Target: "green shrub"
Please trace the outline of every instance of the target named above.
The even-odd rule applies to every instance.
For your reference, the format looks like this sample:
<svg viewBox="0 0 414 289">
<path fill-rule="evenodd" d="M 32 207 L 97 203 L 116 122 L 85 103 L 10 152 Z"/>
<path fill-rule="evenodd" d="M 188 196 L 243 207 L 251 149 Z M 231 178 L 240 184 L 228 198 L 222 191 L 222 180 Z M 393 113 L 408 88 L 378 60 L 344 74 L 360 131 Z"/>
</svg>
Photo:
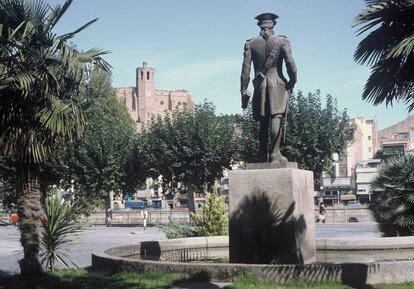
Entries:
<svg viewBox="0 0 414 289">
<path fill-rule="evenodd" d="M 159 225 L 160 230 L 165 233 L 167 238 L 170 239 L 182 238 L 191 237 L 194 235 L 189 225 L 181 224 L 169 218 L 169 223 L 166 225 Z"/>
<path fill-rule="evenodd" d="M 42 236 L 41 247 L 41 262 L 48 270 L 53 271 L 57 264 L 62 264 L 67 267 L 71 265 L 76 265 L 69 257 L 64 246 L 70 244 L 72 241 L 71 235 L 81 230 L 81 225 L 77 221 L 77 211 L 75 206 L 71 204 L 71 202 L 58 197 L 54 194 L 49 194 L 45 199 L 43 206 L 45 214 L 45 217 L 42 221 L 41 232 Z"/>
<path fill-rule="evenodd" d="M 414 155 L 405 155 L 391 158 L 384 163 L 379 170 L 378 174 L 373 180 L 373 190 L 374 188 L 373 200 L 369 207 L 372 212 L 374 217 L 383 236 L 404 236 L 413 235 L 414 231 Z"/>
<path fill-rule="evenodd" d="M 191 213 L 191 217 L 193 221 L 192 230 L 196 236 L 220 236 L 228 234 L 228 217 L 225 212 L 224 203 L 223 199 L 220 197 L 216 191 L 208 195 L 202 208 L 201 214 L 197 214 Z"/>
</svg>

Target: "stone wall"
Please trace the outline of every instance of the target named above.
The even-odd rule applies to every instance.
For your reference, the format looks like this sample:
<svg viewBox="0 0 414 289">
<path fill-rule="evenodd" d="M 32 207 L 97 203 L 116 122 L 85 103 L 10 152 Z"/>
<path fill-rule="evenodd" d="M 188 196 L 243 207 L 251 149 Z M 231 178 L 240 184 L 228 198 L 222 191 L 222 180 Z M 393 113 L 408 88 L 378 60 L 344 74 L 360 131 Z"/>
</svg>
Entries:
<svg viewBox="0 0 414 289">
<path fill-rule="evenodd" d="M 357 207 L 337 207 L 333 208 L 327 207 L 326 210 L 327 214 L 326 219 L 326 223 L 341 223 L 352 222 L 352 218 L 356 218 L 357 222 L 369 222 L 374 221 L 370 212 L 365 206 L 359 206 Z M 170 218 L 175 221 L 182 223 L 189 223 L 190 219 L 188 210 L 148 210 L 148 220 L 147 224 L 150 225 L 167 224 L 169 219 Z M 112 224 L 117 225 L 142 225 L 143 221 L 140 210 L 131 210 L 127 211 L 121 210 L 114 210 L 112 213 Z M 105 224 L 105 211 L 99 211 L 91 214 L 90 216 L 81 218 L 83 222 L 93 225 L 101 225 Z M 315 209 L 315 221 L 318 216 L 318 209 Z"/>
<path fill-rule="evenodd" d="M 371 213 L 366 206 L 357 206 L 353 207 L 349 206 L 345 207 L 326 207 L 326 223 L 335 223 L 358 222 L 370 222 L 374 221 Z M 318 216 L 319 210 L 315 208 L 315 217 L 317 220 Z"/>
<path fill-rule="evenodd" d="M 152 225 L 166 224 L 169 222 L 169 218 L 180 223 L 190 223 L 190 218 L 188 210 L 149 210 L 147 224 Z M 114 210 L 112 213 L 112 225 L 126 225 L 130 224 L 137 225 L 143 225 L 143 219 L 141 216 L 141 210 L 137 210 L 119 211 Z M 98 212 L 93 212 L 90 216 L 81 218 L 81 221 L 92 225 L 101 225 L 105 224 L 105 211 L 100 211 Z"/>
</svg>

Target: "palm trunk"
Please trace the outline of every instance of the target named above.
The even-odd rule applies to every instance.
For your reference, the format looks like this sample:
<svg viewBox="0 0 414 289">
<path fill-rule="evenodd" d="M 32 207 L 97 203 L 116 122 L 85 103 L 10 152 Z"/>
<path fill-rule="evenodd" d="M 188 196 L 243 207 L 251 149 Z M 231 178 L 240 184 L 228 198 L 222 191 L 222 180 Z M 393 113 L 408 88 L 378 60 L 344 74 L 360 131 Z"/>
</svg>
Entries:
<svg viewBox="0 0 414 289">
<path fill-rule="evenodd" d="M 18 207 L 19 223 L 19 227 L 21 235 L 20 241 L 24 251 L 24 258 L 19 261 L 20 269 L 22 275 L 37 274 L 42 272 L 42 268 L 39 259 L 39 249 L 41 237 L 40 232 L 40 218 L 42 214 L 41 199 L 41 193 L 37 177 L 31 176 L 31 174 L 18 169 L 17 172 Z"/>
</svg>

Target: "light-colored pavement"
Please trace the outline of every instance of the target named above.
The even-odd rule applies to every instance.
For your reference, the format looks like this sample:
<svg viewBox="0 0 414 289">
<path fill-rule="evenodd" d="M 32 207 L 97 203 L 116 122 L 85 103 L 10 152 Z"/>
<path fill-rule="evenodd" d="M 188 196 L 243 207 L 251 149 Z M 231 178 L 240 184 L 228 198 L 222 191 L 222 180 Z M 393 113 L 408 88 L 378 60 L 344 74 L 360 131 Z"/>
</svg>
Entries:
<svg viewBox="0 0 414 289">
<path fill-rule="evenodd" d="M 76 240 L 70 248 L 69 255 L 80 267 L 91 266 L 91 253 L 95 251 L 101 250 L 117 246 L 131 244 L 143 241 L 147 241 L 165 239 L 165 235 L 156 227 L 148 228 L 145 232 L 142 227 L 113 227 L 96 226 L 92 227 L 88 227 L 76 237 Z M 17 273 L 19 270 L 18 265 L 18 261 L 22 256 L 22 250 L 19 241 L 19 232 L 15 226 L 0 226 L 0 275 Z M 316 238 L 361 238 L 378 237 L 374 223 L 327 224 L 317 224 L 316 229 Z"/>
<path fill-rule="evenodd" d="M 165 235 L 157 228 L 147 228 L 145 232 L 142 227 L 115 227 L 96 226 L 92 227 L 86 227 L 83 232 L 79 233 L 69 250 L 69 255 L 73 261 L 81 267 L 91 266 L 91 253 L 95 251 L 101 250 L 117 246 L 126 245 L 145 241 L 165 239 Z M 0 274 L 10 274 L 19 272 L 18 263 L 18 259 L 22 258 L 22 249 L 19 242 L 19 232 L 15 226 L 0 226 Z"/>
</svg>

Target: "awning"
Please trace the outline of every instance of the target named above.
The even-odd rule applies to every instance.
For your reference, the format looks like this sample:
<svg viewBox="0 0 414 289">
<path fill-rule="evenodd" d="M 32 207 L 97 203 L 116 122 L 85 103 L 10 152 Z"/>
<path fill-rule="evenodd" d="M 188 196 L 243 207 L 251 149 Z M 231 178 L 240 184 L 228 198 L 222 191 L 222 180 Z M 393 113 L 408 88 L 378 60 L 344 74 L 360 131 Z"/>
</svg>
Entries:
<svg viewBox="0 0 414 289">
<path fill-rule="evenodd" d="M 356 200 L 356 196 L 352 194 L 347 194 L 345 195 L 341 195 L 341 201 L 351 201 Z"/>
</svg>

